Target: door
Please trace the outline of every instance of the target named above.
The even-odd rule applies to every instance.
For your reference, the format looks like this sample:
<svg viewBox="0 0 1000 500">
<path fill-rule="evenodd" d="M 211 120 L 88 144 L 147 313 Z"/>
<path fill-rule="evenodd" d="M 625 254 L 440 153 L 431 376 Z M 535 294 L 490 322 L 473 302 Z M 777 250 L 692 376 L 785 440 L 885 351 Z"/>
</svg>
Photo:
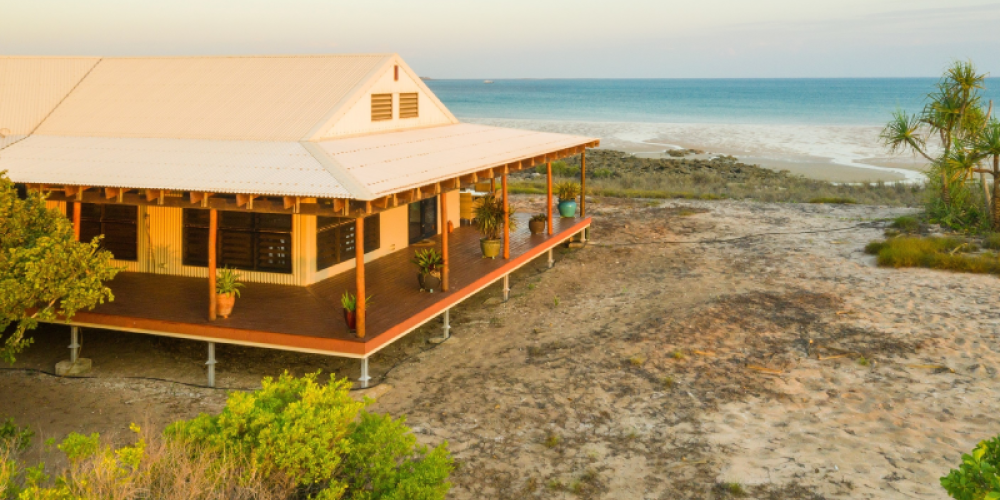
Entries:
<svg viewBox="0 0 1000 500">
<path fill-rule="evenodd" d="M 409 243 L 412 244 L 433 236 L 437 234 L 437 197 L 435 197 L 408 204 L 409 238 Z"/>
</svg>

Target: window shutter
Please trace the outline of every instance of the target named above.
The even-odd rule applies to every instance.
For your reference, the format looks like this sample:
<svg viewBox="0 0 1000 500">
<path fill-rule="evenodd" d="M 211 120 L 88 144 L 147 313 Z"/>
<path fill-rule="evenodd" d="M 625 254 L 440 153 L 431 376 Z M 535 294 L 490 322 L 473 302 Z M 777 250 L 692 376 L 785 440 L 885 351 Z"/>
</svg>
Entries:
<svg viewBox="0 0 1000 500">
<path fill-rule="evenodd" d="M 90 242 L 96 237 L 103 235 L 100 247 L 111 252 L 116 260 L 137 261 L 138 225 L 138 207 L 126 205 L 110 205 L 87 203 L 82 203 L 81 208 L 80 240 L 84 242 Z M 74 203 L 67 203 L 67 213 L 69 217 L 73 218 Z"/>
<path fill-rule="evenodd" d="M 380 248 L 380 214 L 376 214 L 366 218 L 364 222 L 364 252 L 369 253 Z"/>
<path fill-rule="evenodd" d="M 418 118 L 418 93 L 400 93 L 399 96 L 400 101 L 399 104 L 399 118 Z"/>
<path fill-rule="evenodd" d="M 380 121 L 391 120 L 393 116 L 392 103 L 392 94 L 372 94 L 371 99 L 371 121 Z"/>
</svg>

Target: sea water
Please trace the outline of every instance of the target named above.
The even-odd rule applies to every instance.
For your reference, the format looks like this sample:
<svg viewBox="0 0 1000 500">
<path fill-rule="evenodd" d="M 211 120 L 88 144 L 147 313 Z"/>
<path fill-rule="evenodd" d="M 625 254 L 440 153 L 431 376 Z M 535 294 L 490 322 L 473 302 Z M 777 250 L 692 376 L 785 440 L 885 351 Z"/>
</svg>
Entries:
<svg viewBox="0 0 1000 500">
<path fill-rule="evenodd" d="M 841 79 L 539 79 L 495 80 L 491 85 L 479 80 L 428 80 L 427 84 L 458 118 L 524 119 L 621 122 L 844 125 L 878 125 L 886 123 L 895 109 L 918 112 L 937 82 L 935 78 L 845 78 Z M 988 78 L 983 98 L 1000 101 L 1000 78 Z"/>
<path fill-rule="evenodd" d="M 459 119 L 475 123 L 599 137 L 602 147 L 644 154 L 660 154 L 667 149 L 687 146 L 719 154 L 732 154 L 743 161 L 777 169 L 785 169 L 816 178 L 853 182 L 871 180 L 922 182 L 923 159 L 912 155 L 891 155 L 879 140 L 879 132 L 896 110 L 919 113 L 938 80 L 934 78 L 868 78 L 864 79 L 585 79 L 497 80 L 488 84 L 480 80 L 429 80 L 428 85 Z M 1000 107 L 1000 78 L 989 78 L 982 98 L 985 107 L 992 98 Z"/>
</svg>

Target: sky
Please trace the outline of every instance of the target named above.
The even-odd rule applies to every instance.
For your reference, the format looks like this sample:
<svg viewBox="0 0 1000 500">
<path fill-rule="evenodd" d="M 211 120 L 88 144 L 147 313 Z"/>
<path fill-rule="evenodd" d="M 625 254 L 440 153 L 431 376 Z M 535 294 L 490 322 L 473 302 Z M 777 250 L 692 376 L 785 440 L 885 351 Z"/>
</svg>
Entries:
<svg viewBox="0 0 1000 500">
<path fill-rule="evenodd" d="M 149 0 L 7 0 L 0 12 L 0 55 L 181 55 L 397 52 L 421 75 L 436 78 L 698 78 L 875 77 L 937 76 L 954 59 L 971 59 L 983 70 L 1000 77 L 1000 1 L 964 0 L 668 0 L 392 0 L 176 0 L 156 2 Z"/>
</svg>

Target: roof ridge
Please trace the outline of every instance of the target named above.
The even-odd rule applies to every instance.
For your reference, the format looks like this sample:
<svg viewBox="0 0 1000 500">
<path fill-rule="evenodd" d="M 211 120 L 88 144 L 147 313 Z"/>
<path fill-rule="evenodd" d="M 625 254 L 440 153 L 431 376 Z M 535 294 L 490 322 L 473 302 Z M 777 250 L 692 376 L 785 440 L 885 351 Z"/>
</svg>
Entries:
<svg viewBox="0 0 1000 500">
<path fill-rule="evenodd" d="M 350 193 L 354 199 L 363 200 L 371 200 L 376 198 L 373 192 L 362 184 L 353 174 L 348 171 L 337 161 L 323 150 L 318 143 L 307 141 L 299 141 L 299 144 L 338 182 Z"/>
</svg>

